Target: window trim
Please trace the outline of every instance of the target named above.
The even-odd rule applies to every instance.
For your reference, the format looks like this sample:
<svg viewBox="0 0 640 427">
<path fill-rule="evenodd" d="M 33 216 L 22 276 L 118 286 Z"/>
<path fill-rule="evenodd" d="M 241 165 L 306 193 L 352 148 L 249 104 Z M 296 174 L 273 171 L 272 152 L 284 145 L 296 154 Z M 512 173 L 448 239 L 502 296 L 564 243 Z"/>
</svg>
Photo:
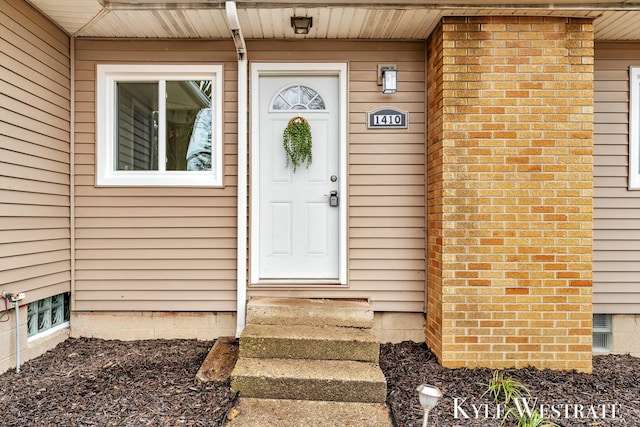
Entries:
<svg viewBox="0 0 640 427">
<path fill-rule="evenodd" d="M 27 338 L 27 342 L 30 343 L 33 341 L 52 335 L 58 331 L 70 328 L 70 321 L 66 321 L 51 328 L 42 331 Z"/>
<path fill-rule="evenodd" d="M 173 65 L 151 64 L 97 64 L 96 128 L 96 186 L 155 186 L 178 187 L 182 186 L 219 187 L 223 186 L 223 116 L 222 112 L 223 98 L 223 65 Z M 212 81 L 212 170 L 208 171 L 120 171 L 115 169 L 116 89 L 116 82 L 139 82 L 163 80 L 206 80 Z M 161 108 L 164 108 L 164 100 L 160 99 Z"/>
<path fill-rule="evenodd" d="M 629 123 L 629 182 L 628 186 L 629 190 L 640 190 L 640 67 L 630 67 L 630 88 Z"/>
</svg>

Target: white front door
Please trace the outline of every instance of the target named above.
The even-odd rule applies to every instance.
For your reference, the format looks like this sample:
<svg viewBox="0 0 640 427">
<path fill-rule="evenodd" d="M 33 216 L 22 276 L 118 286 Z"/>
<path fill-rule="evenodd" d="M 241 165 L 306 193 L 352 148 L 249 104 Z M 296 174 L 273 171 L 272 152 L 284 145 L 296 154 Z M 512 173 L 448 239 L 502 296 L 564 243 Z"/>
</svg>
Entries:
<svg viewBox="0 0 640 427">
<path fill-rule="evenodd" d="M 253 122 L 259 131 L 252 140 L 254 169 L 253 186 L 259 190 L 254 194 L 254 210 L 253 227 L 257 229 L 252 246 L 253 283 L 274 284 L 340 284 L 341 262 L 341 238 L 340 204 L 345 202 L 340 193 L 342 181 L 340 159 L 340 87 L 338 74 L 266 74 L 258 75 L 258 120 Z M 300 165 L 294 173 L 292 164 L 287 165 L 286 153 L 283 147 L 283 132 L 290 119 L 300 116 L 310 123 L 313 144 L 311 165 Z M 337 205 L 330 200 L 333 191 L 337 196 Z"/>
</svg>

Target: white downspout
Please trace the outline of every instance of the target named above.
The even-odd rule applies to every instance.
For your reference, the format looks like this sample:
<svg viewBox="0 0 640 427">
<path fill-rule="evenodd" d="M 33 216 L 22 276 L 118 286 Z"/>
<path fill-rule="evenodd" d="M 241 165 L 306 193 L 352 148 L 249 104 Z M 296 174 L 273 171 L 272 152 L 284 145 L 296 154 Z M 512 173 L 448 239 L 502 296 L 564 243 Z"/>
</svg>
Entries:
<svg viewBox="0 0 640 427">
<path fill-rule="evenodd" d="M 237 98 L 238 108 L 237 128 L 238 130 L 237 141 L 237 264 L 237 308 L 236 312 L 237 320 L 236 336 L 239 337 L 245 325 L 246 312 L 247 284 L 247 174 L 247 156 L 248 102 L 247 98 L 248 66 L 245 41 L 241 30 L 235 1 L 226 1 L 225 5 L 228 24 L 235 44 L 238 56 L 238 94 Z"/>
</svg>

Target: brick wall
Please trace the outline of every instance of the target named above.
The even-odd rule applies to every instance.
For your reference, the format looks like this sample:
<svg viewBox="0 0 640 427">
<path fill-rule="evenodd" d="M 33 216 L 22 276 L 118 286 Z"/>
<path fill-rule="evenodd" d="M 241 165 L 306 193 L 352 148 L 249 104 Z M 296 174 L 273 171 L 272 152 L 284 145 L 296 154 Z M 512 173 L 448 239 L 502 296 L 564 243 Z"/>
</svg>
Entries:
<svg viewBox="0 0 640 427">
<path fill-rule="evenodd" d="M 443 190 L 443 143 L 442 139 L 443 93 L 443 53 L 442 26 L 438 26 L 433 32 L 427 43 L 427 110 L 428 114 L 427 139 L 427 222 L 427 269 L 426 276 L 427 280 L 426 305 L 426 339 L 431 349 L 439 356 L 442 351 L 442 289 L 443 271 L 442 267 L 443 255 L 443 220 L 445 208 L 442 204 Z"/>
<path fill-rule="evenodd" d="M 445 17 L 428 41 L 428 166 L 428 214 L 427 342 L 444 366 L 520 367 L 530 365 L 542 368 L 591 370 L 592 182 L 593 29 L 591 20 L 553 17 Z"/>
</svg>

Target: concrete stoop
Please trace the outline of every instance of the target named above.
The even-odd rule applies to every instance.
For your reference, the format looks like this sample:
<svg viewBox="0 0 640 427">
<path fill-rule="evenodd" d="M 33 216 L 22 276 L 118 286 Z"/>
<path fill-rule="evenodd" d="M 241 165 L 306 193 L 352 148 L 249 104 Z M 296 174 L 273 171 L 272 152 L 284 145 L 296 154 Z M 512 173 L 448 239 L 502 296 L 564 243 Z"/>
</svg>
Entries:
<svg viewBox="0 0 640 427">
<path fill-rule="evenodd" d="M 352 361 L 293 359 L 265 359 L 240 357 L 232 374 L 232 390 L 239 390 L 242 397 L 281 399 L 316 400 L 351 402 L 384 403 L 386 399 L 386 384 L 384 375 L 378 366 L 372 363 Z"/>
<path fill-rule="evenodd" d="M 278 298 L 252 298 L 247 305 L 247 324 L 240 338 L 240 355 L 231 377 L 232 391 L 240 393 L 239 420 L 229 423 L 236 426 L 269 425 L 321 426 L 342 424 L 326 423 L 321 407 L 330 407 L 335 419 L 355 419 L 344 425 L 363 426 L 373 425 L 386 426 L 390 418 L 384 405 L 386 400 L 386 380 L 379 366 L 379 343 L 372 329 L 374 322 L 373 310 L 367 302 L 357 301 Z M 262 416 L 255 411 L 271 413 L 277 405 L 277 413 L 290 421 L 272 424 L 253 420 L 247 412 L 258 418 Z M 381 417 L 387 421 L 366 424 Z M 367 423 L 357 421 L 359 417 L 368 419 Z M 307 413 L 305 420 L 299 419 L 302 413 Z"/>
<path fill-rule="evenodd" d="M 353 360 L 379 363 L 379 342 L 377 337 L 371 329 L 293 325 L 288 325 L 247 325 L 242 333 L 240 351 L 241 357 L 262 358 L 280 358 L 334 360 Z"/>
<path fill-rule="evenodd" d="M 333 427 L 340 426 L 363 427 L 393 427 L 389 411 L 386 405 L 361 403 L 268 399 L 241 398 L 231 419 L 227 424 L 228 427 Z"/>
<path fill-rule="evenodd" d="M 361 328 L 372 328 L 374 324 L 374 312 L 369 303 L 362 301 L 318 299 L 274 298 L 262 297 L 251 299 L 247 305 L 247 314 L 246 321 L 247 325 L 253 324 L 274 325 L 285 325 L 289 324 L 315 326 L 331 326 Z"/>
</svg>

